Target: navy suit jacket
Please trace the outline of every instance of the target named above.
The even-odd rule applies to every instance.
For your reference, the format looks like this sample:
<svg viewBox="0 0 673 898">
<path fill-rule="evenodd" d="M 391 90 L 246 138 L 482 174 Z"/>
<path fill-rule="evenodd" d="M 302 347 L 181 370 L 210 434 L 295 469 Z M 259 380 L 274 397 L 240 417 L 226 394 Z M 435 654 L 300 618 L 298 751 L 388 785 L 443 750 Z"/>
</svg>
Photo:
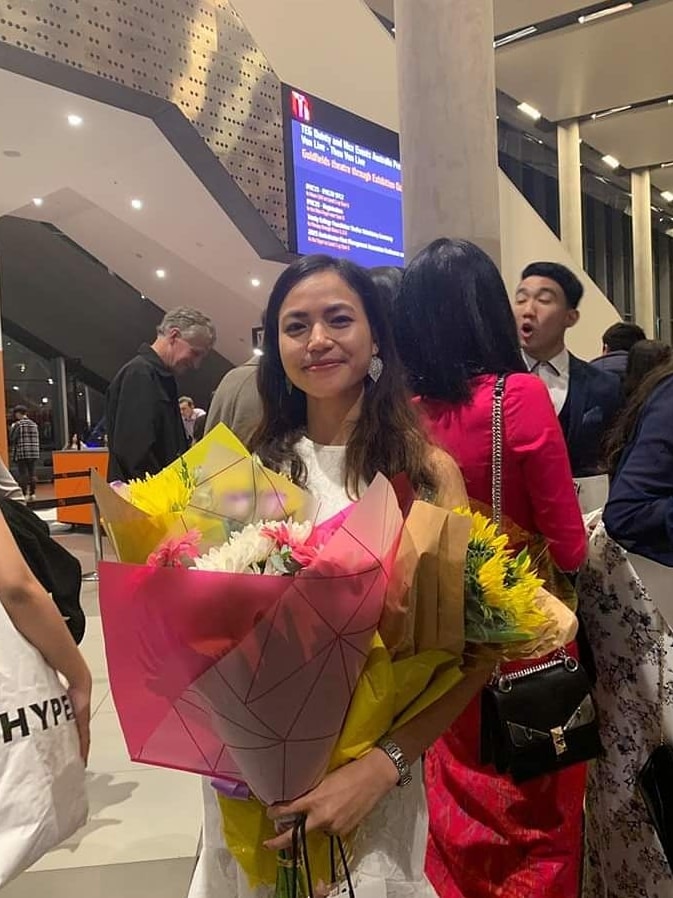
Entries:
<svg viewBox="0 0 673 898">
<path fill-rule="evenodd" d="M 634 437 L 624 450 L 610 488 L 609 498 L 604 511 L 603 518 L 608 534 L 627 550 L 669 566 L 673 565 L 673 377 L 669 376 L 657 386 L 642 409 Z"/>
<path fill-rule="evenodd" d="M 559 417 L 568 448 L 573 476 L 578 477 L 590 476 L 600 473 L 604 438 L 614 421 L 623 404 L 623 394 L 620 380 L 617 375 L 602 371 L 570 354 L 569 363 L 569 386 L 567 398 Z"/>
</svg>

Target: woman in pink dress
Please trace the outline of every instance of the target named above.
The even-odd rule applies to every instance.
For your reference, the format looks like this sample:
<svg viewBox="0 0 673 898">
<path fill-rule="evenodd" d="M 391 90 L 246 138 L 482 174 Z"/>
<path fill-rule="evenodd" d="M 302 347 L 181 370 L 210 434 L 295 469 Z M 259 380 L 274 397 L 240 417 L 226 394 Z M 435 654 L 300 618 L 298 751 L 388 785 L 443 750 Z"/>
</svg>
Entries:
<svg viewBox="0 0 673 898">
<path fill-rule="evenodd" d="M 509 534 L 518 549 L 543 536 L 554 563 L 563 571 L 577 570 L 586 555 L 586 536 L 574 489 L 565 443 L 546 387 L 540 379 L 527 373 L 519 349 L 516 329 L 504 283 L 490 257 L 468 242 L 439 239 L 422 251 L 409 266 L 393 311 L 399 348 L 420 399 L 431 437 L 460 464 L 471 502 L 491 506 L 492 448 L 491 421 L 494 386 L 498 375 L 507 374 L 503 405 L 504 438 L 502 484 L 502 504 Z M 579 889 L 582 849 L 582 812 L 586 767 L 579 765 L 517 785 L 511 779 L 480 763 L 480 702 L 478 697 L 426 755 L 426 782 L 430 811 L 430 834 L 426 872 L 442 898 L 575 898 Z"/>
</svg>

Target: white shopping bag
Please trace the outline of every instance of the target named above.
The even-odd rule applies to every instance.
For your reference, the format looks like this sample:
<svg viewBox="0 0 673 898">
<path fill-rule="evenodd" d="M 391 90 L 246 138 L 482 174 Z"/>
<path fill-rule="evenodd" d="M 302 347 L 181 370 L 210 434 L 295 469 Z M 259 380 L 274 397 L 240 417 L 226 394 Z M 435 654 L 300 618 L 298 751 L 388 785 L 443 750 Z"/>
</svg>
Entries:
<svg viewBox="0 0 673 898">
<path fill-rule="evenodd" d="M 85 784 L 85 769 L 79 754 L 79 742 L 73 713 L 65 688 L 39 652 L 18 633 L 0 602 L 0 889 L 11 879 L 37 861 L 40 857 L 66 839 L 85 823 L 88 812 Z"/>
</svg>

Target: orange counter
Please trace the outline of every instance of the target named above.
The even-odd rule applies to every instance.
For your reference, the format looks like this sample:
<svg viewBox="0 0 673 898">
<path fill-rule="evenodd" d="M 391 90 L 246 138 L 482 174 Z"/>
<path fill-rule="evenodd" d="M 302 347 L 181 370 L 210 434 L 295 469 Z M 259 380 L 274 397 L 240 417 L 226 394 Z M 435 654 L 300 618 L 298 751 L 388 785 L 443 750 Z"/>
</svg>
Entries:
<svg viewBox="0 0 673 898">
<path fill-rule="evenodd" d="M 82 472 L 87 472 L 94 467 L 104 479 L 107 475 L 109 454 L 106 448 L 84 448 L 80 450 L 62 450 L 53 452 L 53 470 L 55 475 Z M 55 495 L 57 499 L 89 495 L 91 491 L 89 474 L 85 476 L 67 477 L 54 476 Z M 92 524 L 91 505 L 57 507 L 57 518 L 59 522 L 71 524 Z"/>
</svg>

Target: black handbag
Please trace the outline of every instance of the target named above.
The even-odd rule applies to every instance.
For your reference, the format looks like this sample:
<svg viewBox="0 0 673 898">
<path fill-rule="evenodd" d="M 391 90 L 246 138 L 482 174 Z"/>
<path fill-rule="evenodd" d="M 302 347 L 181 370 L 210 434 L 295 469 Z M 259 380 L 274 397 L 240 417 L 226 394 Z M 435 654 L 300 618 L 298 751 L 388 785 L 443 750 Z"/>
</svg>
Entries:
<svg viewBox="0 0 673 898">
<path fill-rule="evenodd" d="M 503 674 L 497 669 L 490 683 L 482 692 L 481 725 L 481 759 L 483 764 L 494 764 L 498 773 L 509 773 L 515 782 L 522 782 L 598 756 L 602 751 L 596 711 L 587 674 L 581 664 L 562 649 L 548 660 L 513 673 Z M 492 420 L 493 450 L 492 494 L 493 520 L 500 528 L 502 521 L 502 468 L 503 422 L 502 407 L 505 379 L 503 375 L 497 379 L 494 391 Z"/>
<path fill-rule="evenodd" d="M 648 814 L 660 841 L 670 867 L 673 873 L 673 747 L 665 743 L 663 728 L 664 690 L 664 653 L 665 649 L 664 636 L 666 626 L 660 614 L 661 624 L 661 638 L 659 652 L 659 700 L 662 717 L 660 743 L 652 752 L 637 777 L 637 788 L 646 806 Z"/>
</svg>

